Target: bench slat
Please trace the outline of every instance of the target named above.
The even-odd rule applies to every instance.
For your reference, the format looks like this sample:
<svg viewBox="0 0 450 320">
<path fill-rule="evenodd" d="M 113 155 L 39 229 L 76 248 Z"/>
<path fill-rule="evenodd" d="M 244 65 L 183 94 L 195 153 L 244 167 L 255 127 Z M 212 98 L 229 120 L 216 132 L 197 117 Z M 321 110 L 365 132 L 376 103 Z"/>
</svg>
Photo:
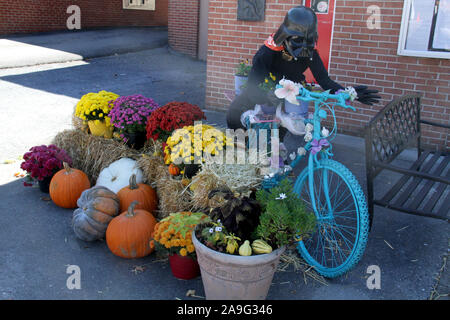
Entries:
<svg viewBox="0 0 450 320">
<path fill-rule="evenodd" d="M 414 177 L 411 182 L 407 185 L 406 190 L 398 197 L 396 202 L 395 203 L 396 206 L 403 206 L 405 203 L 410 197 L 416 189 L 417 187 L 423 179 L 420 177 Z M 428 173 L 440 157 L 442 155 L 439 153 L 435 153 L 431 158 L 430 160 L 426 161 L 420 170 L 420 172 L 424 173 Z"/>
<path fill-rule="evenodd" d="M 446 218 L 449 218 L 450 208 L 450 193 L 449 193 L 446 198 L 438 212 L 438 214 L 444 216 L 444 214 Z"/>
<path fill-rule="evenodd" d="M 403 176 L 385 195 L 381 200 L 381 202 L 385 203 L 389 203 L 390 201 L 398 192 L 408 180 L 411 177 L 405 176 Z M 420 166 L 423 163 L 430 153 L 429 151 L 425 151 L 427 152 L 423 152 L 417 161 L 413 163 L 413 164 L 410 168 L 410 170 L 417 170 Z"/>
<path fill-rule="evenodd" d="M 443 193 L 447 187 L 447 184 L 441 183 L 437 186 L 435 194 L 432 196 L 425 206 L 424 205 L 423 211 L 428 212 L 432 212 L 433 209 Z M 448 178 L 450 178 L 450 170 L 449 173 L 447 175 Z"/>
<path fill-rule="evenodd" d="M 408 208 L 415 209 L 417 209 L 428 194 L 430 190 L 435 183 L 435 182 L 431 180 L 427 180 L 427 181 L 417 194 L 414 199 L 408 206 Z M 439 165 L 433 173 L 433 175 L 437 175 L 440 176 L 448 164 L 448 159 L 447 157 L 443 157 L 440 164 Z M 447 178 L 449 178 L 449 175 L 447 175 Z"/>
</svg>

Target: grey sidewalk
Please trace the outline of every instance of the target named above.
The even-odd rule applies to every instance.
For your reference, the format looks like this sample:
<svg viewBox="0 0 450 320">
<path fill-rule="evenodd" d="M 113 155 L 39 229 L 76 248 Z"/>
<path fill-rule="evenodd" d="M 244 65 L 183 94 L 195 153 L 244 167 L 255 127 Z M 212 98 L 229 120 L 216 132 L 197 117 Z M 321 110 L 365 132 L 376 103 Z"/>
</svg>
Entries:
<svg viewBox="0 0 450 320">
<path fill-rule="evenodd" d="M 19 35 L 0 37 L 0 69 L 4 68 L 8 68 L 74 61 L 79 61 L 84 59 L 138 51 L 161 47 L 167 44 L 167 27 L 137 27 L 135 28 L 126 28 L 56 32 L 33 35 Z"/>
<path fill-rule="evenodd" d="M 142 51 L 77 61 L 0 70 L 0 105 L 2 124 L 0 128 L 0 268 L 0 299 L 196 299 L 185 297 L 187 290 L 194 289 L 199 296 L 205 296 L 200 278 L 188 281 L 177 280 L 171 274 L 168 262 L 157 261 L 155 255 L 133 260 L 125 260 L 112 255 L 104 242 L 85 243 L 76 238 L 70 224 L 73 211 L 57 207 L 35 188 L 24 188 L 21 180 L 13 176 L 21 163 L 17 158 L 34 145 L 48 143 L 58 132 L 71 127 L 71 117 L 75 103 L 84 94 L 91 91 L 106 90 L 126 95 L 139 93 L 152 98 L 161 105 L 171 101 L 186 101 L 204 107 L 206 71 L 206 63 L 170 53 L 165 46 Z M 428 299 L 436 283 L 435 279 L 443 265 L 443 256 L 447 255 L 450 230 L 448 223 L 438 220 L 413 216 L 382 208 L 376 206 L 374 222 L 365 254 L 356 268 L 346 275 L 329 281 L 323 285 L 309 278 L 305 280 L 302 273 L 291 268 L 284 272 L 276 272 L 268 299 Z M 333 144 L 334 158 L 346 165 L 356 176 L 365 190 L 364 139 L 339 134 Z M 81 268 L 82 290 L 67 290 L 67 264 L 77 264 Z M 369 265 L 378 265 L 381 270 L 381 290 L 369 290 L 366 285 Z M 398 176 L 383 172 L 377 179 L 377 192 L 382 192 L 386 185 L 392 184 Z M 224 125 L 225 113 L 207 111 L 207 122 Z M 441 293 L 448 293 L 448 273 L 447 268 L 441 276 L 444 281 Z M 411 162 L 407 153 L 397 164 L 405 166 Z M 297 137 L 287 136 L 288 143 L 295 144 Z M 34 43 L 39 43 L 39 36 L 32 36 Z M 144 272 L 137 272 L 136 266 L 143 266 Z M 72 53 L 78 54 L 81 49 L 75 47 Z M 64 35 L 56 35 L 60 42 Z M 3 163 L 7 159 L 13 163 Z"/>
</svg>

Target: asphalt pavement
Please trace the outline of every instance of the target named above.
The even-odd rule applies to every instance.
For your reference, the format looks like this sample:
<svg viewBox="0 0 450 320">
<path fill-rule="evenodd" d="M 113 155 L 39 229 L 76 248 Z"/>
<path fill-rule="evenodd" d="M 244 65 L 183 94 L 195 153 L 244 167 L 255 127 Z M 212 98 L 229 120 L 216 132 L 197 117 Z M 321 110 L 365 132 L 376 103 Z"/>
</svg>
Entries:
<svg viewBox="0 0 450 320">
<path fill-rule="evenodd" d="M 58 208 L 38 188 L 24 187 L 21 179 L 14 176 L 19 170 L 20 156 L 34 145 L 48 144 L 57 133 L 71 127 L 71 118 L 74 106 L 80 97 L 87 92 L 106 90 L 125 95 L 141 93 L 161 104 L 176 100 L 194 103 L 205 109 L 206 63 L 175 53 L 167 47 L 167 28 L 125 28 L 71 33 L 65 32 L 0 39 L 0 108 L 1 112 L 0 143 L 0 270 L 0 299 L 174 299 L 201 300 L 204 295 L 201 277 L 191 280 L 178 280 L 172 276 L 167 260 L 161 260 L 154 254 L 141 259 L 126 260 L 114 256 L 103 241 L 87 243 L 76 238 L 71 227 L 72 210 Z M 267 298 L 276 300 L 343 299 L 427 299 L 438 294 L 448 294 L 449 274 L 445 263 L 449 245 L 449 225 L 445 221 L 409 215 L 376 206 L 374 221 L 365 253 L 360 263 L 351 272 L 337 279 L 329 279 L 323 284 L 290 267 L 276 273 Z M 333 144 L 334 158 L 347 166 L 356 176 L 365 190 L 364 139 L 339 134 Z M 66 285 L 68 265 L 78 265 L 81 271 L 81 289 L 70 290 Z M 381 272 L 381 289 L 367 288 L 368 267 L 377 265 Z M 376 180 L 377 193 L 383 191 L 399 177 L 383 172 Z M 225 126 L 225 113 L 206 111 L 208 122 Z M 398 165 L 406 166 L 412 162 L 413 152 L 407 151 L 397 161 Z M 289 147 L 298 143 L 298 137 L 287 135 L 286 141 Z M 196 297 L 186 297 L 187 290 L 195 290 Z M 64 60 L 56 59 L 53 50 L 61 51 L 58 55 Z M 32 45 L 34 49 L 26 54 L 22 51 Z M 11 41 L 16 42 L 15 49 L 10 48 Z M 94 49 L 96 43 L 104 49 Z M 8 49 L 7 60 L 2 56 Z"/>
</svg>

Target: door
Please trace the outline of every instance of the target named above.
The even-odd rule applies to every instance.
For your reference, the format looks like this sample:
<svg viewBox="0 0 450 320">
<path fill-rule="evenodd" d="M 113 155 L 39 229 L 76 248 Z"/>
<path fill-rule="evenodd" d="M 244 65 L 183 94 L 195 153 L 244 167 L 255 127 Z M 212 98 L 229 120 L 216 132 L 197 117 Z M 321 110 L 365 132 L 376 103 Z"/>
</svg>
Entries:
<svg viewBox="0 0 450 320">
<path fill-rule="evenodd" d="M 334 24 L 335 2 L 337 0 L 304 0 L 303 2 L 305 6 L 310 7 L 316 13 L 318 20 L 318 32 L 319 36 L 318 41 L 316 47 L 322 59 L 326 69 L 328 72 L 329 68 Z M 309 69 L 304 73 L 307 82 L 316 82 Z"/>
</svg>

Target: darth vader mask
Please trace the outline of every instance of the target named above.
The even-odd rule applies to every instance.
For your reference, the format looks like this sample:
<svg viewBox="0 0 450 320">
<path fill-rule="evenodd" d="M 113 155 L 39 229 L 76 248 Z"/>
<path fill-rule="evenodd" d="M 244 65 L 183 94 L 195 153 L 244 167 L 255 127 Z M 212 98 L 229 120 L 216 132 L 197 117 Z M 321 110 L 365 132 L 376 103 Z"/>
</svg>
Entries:
<svg viewBox="0 0 450 320">
<path fill-rule="evenodd" d="M 283 22 L 273 37 L 274 41 L 277 45 L 283 45 L 289 54 L 291 56 L 295 59 L 303 57 L 312 58 L 314 48 L 318 39 L 317 24 L 317 18 L 314 12 L 309 8 L 303 6 L 299 6 L 289 10 L 286 15 Z"/>
</svg>

